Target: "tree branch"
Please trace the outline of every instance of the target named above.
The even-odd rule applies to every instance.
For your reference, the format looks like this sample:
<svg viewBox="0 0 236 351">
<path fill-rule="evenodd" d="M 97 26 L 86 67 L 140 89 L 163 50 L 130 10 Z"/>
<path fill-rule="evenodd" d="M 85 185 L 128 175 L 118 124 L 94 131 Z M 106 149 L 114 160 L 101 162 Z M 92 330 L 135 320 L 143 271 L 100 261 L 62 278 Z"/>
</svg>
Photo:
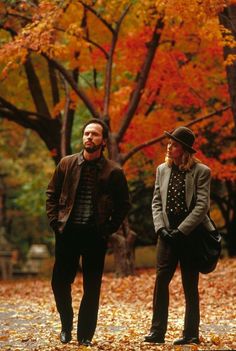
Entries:
<svg viewBox="0 0 236 351">
<path fill-rule="evenodd" d="M 138 77 L 136 86 L 132 94 L 128 108 L 128 109 L 124 117 L 119 131 L 116 137 L 118 143 L 121 141 L 130 123 L 133 118 L 139 103 L 148 78 L 148 77 L 157 48 L 160 40 L 161 34 L 161 30 L 164 26 L 163 18 L 159 18 L 154 29 L 151 41 L 147 44 L 148 50 L 142 67 L 140 73 Z"/>
<path fill-rule="evenodd" d="M 162 141 L 162 140 L 167 137 L 165 135 L 161 135 L 161 136 L 154 138 L 139 145 L 130 150 L 129 152 L 124 155 L 120 157 L 120 160 L 122 165 L 126 162 L 135 154 L 141 150 L 158 142 Z M 215 111 L 205 116 L 201 117 L 198 118 L 190 122 L 185 125 L 187 127 L 189 127 L 204 120 L 208 119 L 216 115 L 220 116 L 222 113 L 231 108 L 231 105 L 229 105 L 217 111 Z"/>
<path fill-rule="evenodd" d="M 162 87 L 162 83 L 161 86 L 160 86 L 156 89 L 155 96 L 152 100 L 152 101 L 149 105 L 147 109 L 144 114 L 146 118 L 152 111 L 153 111 L 156 105 L 156 99 L 160 94 L 160 92 Z"/>
<path fill-rule="evenodd" d="M 95 15 L 113 34 L 114 30 L 110 24 L 94 9 L 90 6 L 86 4 L 81 0 L 79 0 L 79 3 L 85 8 Z"/>
<path fill-rule="evenodd" d="M 38 123 L 40 120 L 44 122 L 43 123 L 47 124 L 50 119 L 48 117 L 37 112 L 30 111 L 18 108 L 2 97 L 0 95 L 0 110 L 3 116 L 0 116 L 0 118 L 4 118 L 4 113 L 6 113 L 9 117 L 8 119 L 19 124 L 21 124 L 19 119 L 23 118 L 23 122 L 22 126 L 26 128 L 32 128 L 34 123 Z"/>
<path fill-rule="evenodd" d="M 116 26 L 112 34 L 112 40 L 110 49 L 108 55 L 108 61 L 106 66 L 105 83 L 105 89 L 104 102 L 103 115 L 107 117 L 109 114 L 110 93 L 111 88 L 112 74 L 113 58 L 118 37 L 121 24 L 129 10 L 131 6 L 130 4 L 129 6 L 127 6 L 122 14 L 116 24 Z"/>
<path fill-rule="evenodd" d="M 59 101 L 60 99 L 60 96 L 58 86 L 57 76 L 54 68 L 48 60 L 48 67 L 49 77 L 51 89 L 52 99 L 54 107 Z"/>
<path fill-rule="evenodd" d="M 13 105 L 2 97 L 0 97 L 0 118 L 4 118 L 15 123 L 16 123 L 24 128 L 30 129 L 35 131 L 40 137 L 44 142 L 48 149 L 49 150 L 59 150 L 60 140 L 60 131 L 61 125 L 59 119 L 50 119 L 46 116 L 43 116 L 37 113 L 20 109 Z M 52 155 L 56 163 L 60 160 L 61 156 L 58 152 L 58 154 Z"/>
<path fill-rule="evenodd" d="M 28 56 L 26 61 L 24 65 L 28 83 L 29 89 L 37 111 L 38 112 L 43 115 L 50 117 L 50 112 L 48 108 L 47 103 L 44 97 L 43 91 L 40 83 L 39 78 L 38 78 L 31 60 L 30 56 Z"/>
<path fill-rule="evenodd" d="M 83 37 L 83 39 L 97 48 L 103 53 L 106 59 L 110 58 L 109 57 L 109 55 L 105 49 L 100 45 L 89 38 L 87 37 Z"/>
<path fill-rule="evenodd" d="M 232 111 L 234 120 L 234 128 L 236 134 L 236 64 L 235 60 L 226 66 L 226 71 L 229 91 L 230 99 L 232 107 Z M 232 5 L 225 7 L 223 11 L 219 15 L 219 22 L 224 28 L 232 33 L 232 37 L 235 43 L 236 37 L 236 5 L 232 3 Z M 226 61 L 228 57 L 236 55 L 236 47 L 225 43 L 223 48 L 224 58 Z M 227 39 L 228 35 L 227 36 L 223 31 L 222 36 Z"/>
<path fill-rule="evenodd" d="M 104 55 L 107 60 L 108 58 L 108 54 L 104 48 L 100 45 L 92 40 L 86 36 L 83 36 L 82 39 L 86 41 L 99 49 Z M 54 26 L 53 28 L 58 31 L 65 33 L 65 29 L 59 28 L 58 26 Z M 80 36 L 74 33 L 69 35 L 74 36 L 79 39 L 80 39 Z"/>
<path fill-rule="evenodd" d="M 16 13 L 12 13 L 8 11 L 5 13 L 10 17 L 14 17 L 25 20 L 25 21 L 29 23 L 30 22 L 32 22 L 32 18 L 31 17 L 23 16 L 22 14 Z"/>
<path fill-rule="evenodd" d="M 99 112 L 96 109 L 92 102 L 88 97 L 83 90 L 78 87 L 77 83 L 73 78 L 72 76 L 61 64 L 54 60 L 50 58 L 44 53 L 42 53 L 42 57 L 43 55 L 62 75 L 72 88 L 79 97 L 84 103 L 92 115 L 92 116 L 96 118 L 100 118 L 101 117 Z"/>
<path fill-rule="evenodd" d="M 61 156 L 63 157 L 69 154 L 71 154 L 71 147 L 70 143 L 71 139 L 71 134 L 73 123 L 74 115 L 74 111 L 70 107 L 71 102 L 70 95 L 69 87 L 67 82 L 65 82 L 65 90 L 66 100 L 64 108 L 64 113 L 62 122 L 61 135 Z"/>
<path fill-rule="evenodd" d="M 99 45 L 91 40 L 89 36 L 90 35 L 87 20 L 87 10 L 88 9 L 84 8 L 84 13 L 83 18 L 81 23 L 81 27 L 83 28 L 85 33 L 85 37 L 82 38 L 90 44 L 93 43 L 93 45 L 103 52 L 103 55 L 105 52 L 105 58 L 107 58 L 107 52 Z M 93 89 L 94 87 L 97 91 L 98 84 L 97 86 L 97 71 L 95 65 L 93 68 Z M 91 45 L 90 46 L 89 44 L 88 49 L 91 55 L 93 53 L 93 49 Z"/>
</svg>

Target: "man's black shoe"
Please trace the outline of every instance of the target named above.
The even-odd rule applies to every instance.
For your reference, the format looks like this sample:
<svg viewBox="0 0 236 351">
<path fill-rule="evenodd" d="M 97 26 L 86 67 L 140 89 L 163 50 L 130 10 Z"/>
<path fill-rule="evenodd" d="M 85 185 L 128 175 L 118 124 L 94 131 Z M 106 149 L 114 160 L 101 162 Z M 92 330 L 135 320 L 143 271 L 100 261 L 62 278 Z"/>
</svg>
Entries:
<svg viewBox="0 0 236 351">
<path fill-rule="evenodd" d="M 70 342 L 72 338 L 71 331 L 66 331 L 62 330 L 60 334 L 60 341 L 65 344 Z"/>
<path fill-rule="evenodd" d="M 198 337 L 184 337 L 179 339 L 178 339 L 173 342 L 174 345 L 178 345 L 191 344 L 200 344 L 200 341 Z"/>
<path fill-rule="evenodd" d="M 150 332 L 146 337 L 145 335 L 144 341 L 147 342 L 154 343 L 158 343 L 163 344 L 165 342 L 164 337 L 161 336 L 155 332 Z"/>
<path fill-rule="evenodd" d="M 86 346 L 84 347 L 88 347 L 92 346 L 92 344 L 91 340 L 87 339 L 83 339 L 79 341 L 79 345 Z"/>
</svg>

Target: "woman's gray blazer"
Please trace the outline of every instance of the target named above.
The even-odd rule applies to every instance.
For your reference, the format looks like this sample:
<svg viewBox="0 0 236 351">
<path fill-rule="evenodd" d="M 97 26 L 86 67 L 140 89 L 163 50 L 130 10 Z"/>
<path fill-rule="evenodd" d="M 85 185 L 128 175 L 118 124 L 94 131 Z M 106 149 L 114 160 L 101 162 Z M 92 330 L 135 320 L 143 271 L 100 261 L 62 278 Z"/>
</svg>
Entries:
<svg viewBox="0 0 236 351">
<path fill-rule="evenodd" d="M 178 227 L 178 228 L 183 234 L 188 235 L 196 226 L 202 222 L 207 229 L 213 232 L 214 227 L 207 215 L 210 207 L 210 191 L 211 171 L 209 167 L 201 163 L 196 163 L 191 170 L 186 172 L 186 187 L 185 191 L 186 197 L 186 204 L 188 208 L 192 207 L 192 210 Z M 167 193 L 171 169 L 166 163 L 164 163 L 157 167 L 155 186 L 152 204 L 152 212 L 154 225 L 156 233 L 161 228 L 165 227 L 165 228 L 169 229 L 169 223 L 166 211 L 166 207 Z"/>
</svg>

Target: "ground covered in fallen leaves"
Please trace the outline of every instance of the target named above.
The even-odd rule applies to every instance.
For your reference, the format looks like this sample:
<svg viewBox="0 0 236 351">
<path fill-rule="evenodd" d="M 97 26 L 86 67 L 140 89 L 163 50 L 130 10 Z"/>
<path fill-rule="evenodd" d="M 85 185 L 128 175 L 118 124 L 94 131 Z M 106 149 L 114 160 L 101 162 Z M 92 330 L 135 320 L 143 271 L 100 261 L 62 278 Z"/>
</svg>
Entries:
<svg viewBox="0 0 236 351">
<path fill-rule="evenodd" d="M 201 345 L 172 346 L 173 340 L 181 336 L 183 324 L 184 302 L 179 269 L 175 274 L 170 287 L 170 300 L 169 323 L 165 345 L 155 345 L 142 342 L 145 335 L 149 330 L 152 312 L 152 298 L 155 276 L 155 269 L 139 270 L 136 275 L 125 278 L 116 278 L 111 274 L 104 274 L 103 281 L 98 326 L 93 340 L 94 346 L 90 349 L 103 351 L 114 350 L 120 351 L 167 350 L 183 351 L 190 350 L 236 350 L 236 259 L 225 259 L 220 261 L 215 271 L 208 275 L 201 275 L 199 287 L 201 300 L 201 324 L 200 328 L 201 340 Z M 60 325 L 51 290 L 49 280 L 28 280 L 0 282 L 0 351 L 7 351 L 53 351 L 89 350 L 89 348 L 78 347 L 76 340 L 76 317 L 74 323 L 73 340 L 68 344 L 64 345 L 60 343 L 58 337 L 60 330 Z M 82 292 L 82 279 L 80 274 L 73 285 L 73 299 L 74 310 L 77 311 Z"/>
</svg>

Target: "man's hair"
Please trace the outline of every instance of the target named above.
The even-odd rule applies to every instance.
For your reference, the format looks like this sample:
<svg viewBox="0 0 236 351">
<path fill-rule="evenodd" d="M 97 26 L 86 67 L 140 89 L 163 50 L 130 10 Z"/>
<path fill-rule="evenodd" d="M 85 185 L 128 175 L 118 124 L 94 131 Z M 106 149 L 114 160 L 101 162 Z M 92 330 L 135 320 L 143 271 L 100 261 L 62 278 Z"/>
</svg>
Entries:
<svg viewBox="0 0 236 351">
<path fill-rule="evenodd" d="M 95 119 L 91 119 L 85 123 L 82 129 L 82 136 L 84 133 L 84 131 L 86 127 L 90 124 L 94 124 L 92 123 L 98 124 L 102 126 L 103 130 L 102 135 L 103 133 L 103 139 L 108 139 L 109 131 L 107 124 L 102 120 L 101 119 L 93 118 Z"/>
</svg>

